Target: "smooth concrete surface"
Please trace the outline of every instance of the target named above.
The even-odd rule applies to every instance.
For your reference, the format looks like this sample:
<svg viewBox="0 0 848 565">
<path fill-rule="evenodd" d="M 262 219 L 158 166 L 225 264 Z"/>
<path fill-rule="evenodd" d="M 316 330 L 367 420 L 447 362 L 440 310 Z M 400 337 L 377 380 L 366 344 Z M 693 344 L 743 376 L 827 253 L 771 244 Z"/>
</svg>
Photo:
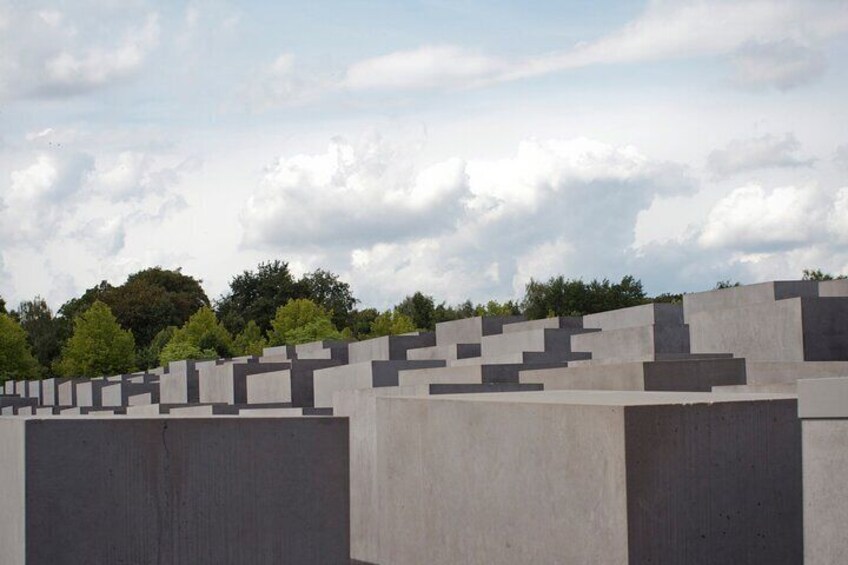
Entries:
<svg viewBox="0 0 848 565">
<path fill-rule="evenodd" d="M 683 307 L 679 304 L 656 303 L 642 305 L 587 315 L 583 316 L 583 328 L 593 328 L 607 331 L 653 325 L 670 325 L 679 326 L 683 324 Z"/>
<path fill-rule="evenodd" d="M 848 296 L 848 279 L 840 279 L 842 280 L 819 281 L 819 297 L 844 297 Z"/>
<path fill-rule="evenodd" d="M 797 387 L 799 402 L 799 418 L 823 418 L 827 419 L 848 418 L 848 378 L 839 377 L 819 379 L 806 379 L 797 381 Z"/>
<path fill-rule="evenodd" d="M 520 363 L 512 364 L 503 364 L 455 366 L 438 368 L 403 370 L 399 372 L 398 381 L 399 386 L 439 384 L 468 384 L 491 383 L 517 383 L 519 378 L 519 372 L 531 368 L 561 367 L 566 364 L 561 362 L 529 365 Z"/>
<path fill-rule="evenodd" d="M 556 354 L 565 359 L 572 353 L 571 342 L 571 337 L 578 334 L 594 332 L 599 330 L 587 330 L 580 328 L 543 328 L 518 332 L 514 332 L 492 335 L 483 337 L 481 343 L 481 359 L 487 359 L 520 353 L 537 352 L 548 352 Z"/>
<path fill-rule="evenodd" d="M 60 405 L 59 398 L 59 385 L 68 381 L 68 379 L 56 378 L 51 378 L 42 380 L 42 404 L 50 406 L 55 406 Z"/>
<path fill-rule="evenodd" d="M 561 317 L 553 317 L 542 319 L 514 322 L 503 325 L 502 334 L 520 332 L 543 329 L 563 329 L 570 328 L 574 329 L 583 328 L 583 320 L 582 316 L 565 316 Z"/>
<path fill-rule="evenodd" d="M 102 390 L 106 383 L 105 378 L 92 378 L 78 381 L 75 386 L 76 396 L 76 405 L 80 407 L 98 408 L 102 406 Z"/>
<path fill-rule="evenodd" d="M 773 281 L 769 282 L 741 286 L 683 295 L 684 318 L 686 323 L 690 323 L 690 316 L 703 312 L 715 312 L 721 310 L 742 308 L 759 304 L 766 304 L 790 298 L 819 296 L 819 281 Z"/>
<path fill-rule="evenodd" d="M 504 327 L 512 323 L 522 322 L 526 319 L 522 316 L 503 316 L 481 317 L 480 316 L 438 323 L 435 328 L 436 344 L 441 345 L 448 345 L 462 343 L 479 343 L 483 336 L 501 333 Z"/>
<path fill-rule="evenodd" d="M 594 563 L 799 563 L 802 556 L 800 433 L 794 400 L 776 395 L 718 395 L 707 393 L 618 393 L 559 391 L 419 398 L 381 397 L 376 399 L 378 522 L 375 532 L 378 563 L 431 564 Z"/>
<path fill-rule="evenodd" d="M 104 407 L 125 407 L 130 405 L 130 399 L 135 396 L 144 396 L 147 400 L 146 404 L 158 403 L 160 399 L 159 388 L 159 383 L 150 382 L 146 383 L 133 382 L 129 379 L 123 381 L 117 382 L 103 386 L 101 390 L 101 405 Z"/>
<path fill-rule="evenodd" d="M 746 368 L 747 380 L 749 384 L 766 384 L 793 383 L 797 380 L 834 377 L 848 377 L 848 361 L 810 361 L 806 362 L 756 361 L 746 360 Z"/>
<path fill-rule="evenodd" d="M 461 343 L 459 344 L 439 345 L 427 347 L 411 349 L 407 351 L 407 360 L 452 360 L 474 358 L 479 358 L 481 354 L 481 347 L 480 343 Z"/>
<path fill-rule="evenodd" d="M 29 398 L 36 399 L 38 404 L 42 404 L 42 380 L 31 380 L 26 382 L 26 388 L 27 394 L 25 395 Z"/>
<path fill-rule="evenodd" d="M 345 365 L 317 370 L 314 373 L 314 402 L 316 407 L 333 407 L 333 392 L 340 390 L 394 386 L 399 386 L 399 371 L 406 370 L 446 367 L 446 362 L 442 360 L 425 360 L 423 361 L 375 361 Z"/>
<path fill-rule="evenodd" d="M 350 343 L 348 347 L 349 363 L 353 364 L 379 360 L 407 360 L 407 350 L 422 347 L 430 347 L 436 345 L 435 334 L 428 332 L 423 334 L 386 336 Z"/>
<path fill-rule="evenodd" d="M 848 419 L 805 419 L 802 423 L 803 436 L 804 556 L 804 565 L 831 565 L 845 562 L 848 555 L 848 490 Z"/>
<path fill-rule="evenodd" d="M 746 383 L 744 359 L 712 359 L 702 360 L 635 362 L 605 365 L 594 365 L 522 371 L 519 376 L 519 381 L 523 383 L 539 383 L 544 385 L 545 390 L 611 390 L 709 392 L 716 386 L 729 385 L 742 385 Z"/>
<path fill-rule="evenodd" d="M 3 526 L 0 530 L 4 565 L 152 564 L 159 563 L 195 565 L 309 563 L 348 564 L 349 558 L 348 421 L 340 418 L 112 418 L 0 419 L 0 441 L 4 456 L 0 462 Z"/>
<path fill-rule="evenodd" d="M 250 404 L 274 402 L 278 402 L 283 403 L 292 401 L 291 376 L 291 372 L 288 370 L 276 371 L 247 375 L 246 379 L 247 393 L 246 402 Z"/>
<path fill-rule="evenodd" d="M 650 361 L 662 354 L 685 355 L 690 353 L 690 339 L 688 325 L 648 325 L 606 330 L 599 332 L 571 335 L 571 349 L 576 352 L 589 352 L 593 360 L 601 360 L 621 362 L 632 361 Z"/>
<path fill-rule="evenodd" d="M 247 376 L 253 374 L 282 371 L 290 368 L 292 363 L 228 363 L 204 367 L 199 370 L 199 399 L 201 403 L 247 404 Z"/>
</svg>

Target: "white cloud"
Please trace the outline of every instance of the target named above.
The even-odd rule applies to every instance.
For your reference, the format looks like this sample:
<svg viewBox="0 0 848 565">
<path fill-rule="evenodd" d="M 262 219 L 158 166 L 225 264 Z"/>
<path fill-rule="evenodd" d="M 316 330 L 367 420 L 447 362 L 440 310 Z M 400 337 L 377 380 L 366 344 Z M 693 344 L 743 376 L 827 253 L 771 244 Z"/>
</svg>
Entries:
<svg viewBox="0 0 848 565">
<path fill-rule="evenodd" d="M 165 196 L 171 187 L 177 183 L 184 174 L 196 170 L 200 165 L 199 160 L 190 158 L 174 164 L 161 164 L 155 157 L 148 153 L 135 151 L 125 151 L 112 158 L 102 158 L 98 160 L 97 169 L 89 176 L 88 184 L 95 191 L 114 201 L 123 201 L 129 199 L 140 200 L 150 196 Z"/>
<path fill-rule="evenodd" d="M 490 82 L 509 81 L 595 65 L 612 64 L 627 64 L 688 58 L 731 55 L 738 81 L 748 86 L 762 87 L 772 85 L 784 90 L 816 78 L 824 69 L 824 60 L 818 49 L 828 38 L 848 32 L 848 12 L 840 2 L 809 2 L 802 0 L 775 2 L 765 0 L 663 1 L 653 0 L 642 14 L 619 29 L 595 40 L 577 44 L 573 48 L 521 59 L 508 59 L 476 52 L 455 45 L 423 46 L 418 49 L 399 51 L 357 62 L 349 66 L 343 85 L 351 89 L 405 89 L 466 87 Z"/>
<path fill-rule="evenodd" d="M 638 213 L 649 206 L 655 195 L 687 192 L 693 186 L 678 167 L 652 161 L 632 147 L 617 147 L 587 139 L 555 140 L 522 141 L 513 157 L 494 161 L 450 159 L 427 166 L 417 166 L 416 157 L 383 142 L 352 145 L 337 141 L 326 154 L 285 157 L 270 167 L 263 182 L 242 212 L 246 248 L 272 249 L 294 257 L 317 246 L 331 252 L 332 268 L 349 273 L 355 288 L 364 289 L 363 301 L 381 305 L 389 297 L 419 288 L 451 300 L 463 300 L 469 296 L 511 296 L 532 276 L 545 276 L 562 267 L 575 275 L 600 276 L 623 269 L 632 242 Z"/>
<path fill-rule="evenodd" d="M 450 45 L 438 45 L 436 46 L 424 46 L 417 49 L 397 52 L 361 61 L 350 66 L 347 71 L 344 86 L 353 90 L 376 89 L 421 89 L 457 86 L 463 86 L 475 81 L 490 80 L 507 70 L 507 64 L 495 58 Z"/>
<path fill-rule="evenodd" d="M 789 186 L 767 190 L 758 185 L 748 185 L 734 190 L 718 202 L 709 213 L 705 226 L 699 238 L 700 245 L 706 248 L 726 248 L 750 253 L 769 252 L 807 246 L 822 239 L 826 235 L 825 224 L 832 201 L 825 192 L 814 186 L 799 187 Z"/>
<path fill-rule="evenodd" d="M 725 148 L 715 150 L 708 156 L 708 167 L 715 175 L 724 176 L 735 174 L 740 172 L 768 168 L 776 168 L 810 166 L 814 163 L 812 159 L 801 159 L 796 155 L 802 146 L 793 134 L 787 133 L 781 138 L 771 135 L 767 135 L 750 139 L 739 139 L 731 141 Z"/>
<path fill-rule="evenodd" d="M 734 53 L 731 59 L 735 70 L 734 83 L 746 88 L 757 89 L 773 87 L 784 91 L 814 81 L 824 73 L 826 65 L 825 58 L 821 51 L 804 46 L 788 39 L 767 43 L 747 43 Z"/>
<path fill-rule="evenodd" d="M 847 171 L 848 171 L 848 144 L 842 145 L 837 148 L 834 154 L 834 161 L 838 166 Z"/>
</svg>

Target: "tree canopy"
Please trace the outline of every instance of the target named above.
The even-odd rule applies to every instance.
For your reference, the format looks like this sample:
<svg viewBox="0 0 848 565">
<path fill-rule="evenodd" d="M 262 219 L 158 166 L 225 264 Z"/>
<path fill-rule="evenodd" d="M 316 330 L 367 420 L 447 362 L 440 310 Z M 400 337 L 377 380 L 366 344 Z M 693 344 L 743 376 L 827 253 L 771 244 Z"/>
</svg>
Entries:
<svg viewBox="0 0 848 565">
<path fill-rule="evenodd" d="M 531 280 L 526 286 L 523 310 L 528 319 L 536 319 L 554 316 L 583 315 L 647 303 L 647 298 L 640 281 L 631 276 L 626 276 L 618 283 L 611 283 L 607 278 L 600 281 L 596 279 L 586 284 L 582 279 L 565 279 L 562 275 L 550 278 L 547 282 Z"/>
<path fill-rule="evenodd" d="M 342 335 L 332 323 L 331 314 L 323 307 L 308 299 L 295 299 L 289 301 L 286 305 L 279 307 L 274 318 L 271 322 L 271 329 L 268 333 L 269 345 L 273 346 L 282 345 L 292 345 L 314 341 L 332 339 L 341 339 Z"/>
<path fill-rule="evenodd" d="M 33 300 L 21 302 L 17 311 L 18 316 L 21 326 L 27 333 L 33 354 L 42 367 L 48 370 L 61 353 L 61 345 L 59 337 L 60 328 L 45 300 L 37 295 Z"/>
<path fill-rule="evenodd" d="M 390 310 L 381 314 L 374 319 L 371 325 L 371 332 L 369 337 L 377 337 L 389 335 L 397 335 L 416 331 L 416 326 L 412 319 L 407 315 L 397 310 Z"/>
<path fill-rule="evenodd" d="M 121 328 L 108 306 L 97 299 L 89 309 L 74 319 L 73 334 L 63 348 L 61 358 L 57 366 L 59 373 L 68 376 L 92 377 L 129 372 L 135 369 L 135 342 L 132 332 Z"/>
<path fill-rule="evenodd" d="M 832 280 L 843 280 L 848 278 L 848 275 L 834 275 L 824 272 L 820 269 L 804 269 L 803 272 L 802 280 L 827 281 Z"/>
<path fill-rule="evenodd" d="M 213 310 L 208 306 L 203 306 L 192 315 L 181 328 L 176 330 L 161 351 L 159 359 L 163 365 L 171 361 L 183 359 L 209 359 L 229 357 L 233 354 L 233 338 L 221 322 L 219 322 Z"/>
<path fill-rule="evenodd" d="M 0 312 L 0 382 L 10 379 L 33 379 L 39 376 L 39 364 L 31 352 L 27 340 L 27 334 L 17 321 L 5 312 Z"/>
<path fill-rule="evenodd" d="M 275 260 L 273 261 L 260 263 L 255 272 L 247 270 L 233 278 L 230 283 L 230 291 L 216 301 L 216 309 L 223 323 L 229 331 L 236 333 L 243 331 L 249 320 L 253 320 L 263 332 L 269 330 L 278 307 L 295 298 L 303 298 L 305 293 L 303 287 L 297 283 L 292 275 L 286 262 Z"/>
</svg>

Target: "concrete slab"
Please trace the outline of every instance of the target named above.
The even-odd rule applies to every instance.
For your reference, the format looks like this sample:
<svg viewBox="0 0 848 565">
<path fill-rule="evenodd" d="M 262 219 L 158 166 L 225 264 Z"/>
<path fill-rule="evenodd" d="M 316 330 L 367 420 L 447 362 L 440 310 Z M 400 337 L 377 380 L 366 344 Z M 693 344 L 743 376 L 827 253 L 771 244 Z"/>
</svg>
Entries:
<svg viewBox="0 0 848 565">
<path fill-rule="evenodd" d="M 505 325 L 526 321 L 523 316 L 488 316 L 484 317 L 475 317 L 445 322 L 437 323 L 435 329 L 436 345 L 448 345 L 462 343 L 480 343 L 483 336 L 501 333 Z"/>
<path fill-rule="evenodd" d="M 664 324 L 629 327 L 605 330 L 600 332 L 571 335 L 571 347 L 574 352 L 589 352 L 594 360 L 601 360 L 618 362 L 635 361 L 650 361 L 661 355 L 670 355 L 687 356 L 690 352 L 689 326 Z"/>
<path fill-rule="evenodd" d="M 339 418 L 96 418 L 89 417 L 33 419 L 0 419 L 0 491 L 2 495 L 0 541 L 4 565 L 64 565 L 88 563 L 155 563 L 208 564 L 349 563 L 348 422 Z"/>
<path fill-rule="evenodd" d="M 683 308 L 682 304 L 656 303 L 635 306 L 583 316 L 583 328 L 594 328 L 607 331 L 655 325 L 669 325 L 678 326 L 683 325 Z"/>
<path fill-rule="evenodd" d="M 430 347 L 436 345 L 435 334 L 428 332 L 423 334 L 387 336 L 350 343 L 348 348 L 350 364 L 360 363 L 378 360 L 407 360 L 407 350 L 421 347 Z"/>
<path fill-rule="evenodd" d="M 706 393 L 618 393 L 559 391 L 419 398 L 383 397 L 376 399 L 378 520 L 376 531 L 377 563 L 429 564 L 434 563 L 496 564 L 533 563 L 801 563 L 802 556 L 800 432 L 794 399 L 763 395 L 717 395 Z"/>
<path fill-rule="evenodd" d="M 426 360 L 422 361 L 375 361 L 345 365 L 317 370 L 314 374 L 314 402 L 316 407 L 333 407 L 333 395 L 336 391 L 343 390 L 392 386 L 398 386 L 400 371 L 441 367 L 446 367 L 445 361 L 435 360 Z"/>
</svg>

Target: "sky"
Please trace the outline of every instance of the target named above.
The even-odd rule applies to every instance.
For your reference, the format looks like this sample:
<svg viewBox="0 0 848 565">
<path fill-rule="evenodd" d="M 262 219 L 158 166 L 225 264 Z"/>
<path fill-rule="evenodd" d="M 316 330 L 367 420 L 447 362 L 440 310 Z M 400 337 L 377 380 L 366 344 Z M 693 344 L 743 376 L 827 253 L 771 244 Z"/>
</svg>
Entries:
<svg viewBox="0 0 848 565">
<path fill-rule="evenodd" d="M 0 0 L 0 294 L 11 306 L 40 294 L 55 308 L 103 280 L 120 285 L 130 273 L 152 266 L 175 268 L 200 280 L 212 300 L 226 291 L 232 276 L 273 258 L 287 261 L 297 275 L 320 267 L 341 275 L 364 305 L 386 308 L 418 289 L 448 302 L 521 299 L 526 282 L 558 275 L 586 279 L 637 276 L 650 294 L 710 289 L 719 280 L 750 282 L 799 278 L 804 267 L 848 274 L 848 2 L 842 0 L 575 2 L 443 0 L 330 2 L 86 0 L 64 1 Z"/>
</svg>

